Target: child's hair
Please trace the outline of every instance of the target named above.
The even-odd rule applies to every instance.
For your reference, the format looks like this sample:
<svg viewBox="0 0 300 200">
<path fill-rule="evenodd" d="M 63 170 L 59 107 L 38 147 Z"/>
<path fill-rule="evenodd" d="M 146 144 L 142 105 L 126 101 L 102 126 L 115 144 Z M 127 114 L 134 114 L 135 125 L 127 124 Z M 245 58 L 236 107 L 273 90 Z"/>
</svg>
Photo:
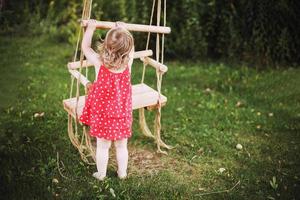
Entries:
<svg viewBox="0 0 300 200">
<path fill-rule="evenodd" d="M 128 64 L 129 58 L 129 54 L 132 49 L 134 45 L 134 42 L 132 34 L 127 30 L 124 28 L 120 27 L 116 27 L 109 30 L 106 35 L 105 39 L 98 45 L 98 49 L 100 56 L 100 58 L 106 67 L 111 68 L 115 67 L 119 68 L 123 68 L 124 66 Z"/>
</svg>

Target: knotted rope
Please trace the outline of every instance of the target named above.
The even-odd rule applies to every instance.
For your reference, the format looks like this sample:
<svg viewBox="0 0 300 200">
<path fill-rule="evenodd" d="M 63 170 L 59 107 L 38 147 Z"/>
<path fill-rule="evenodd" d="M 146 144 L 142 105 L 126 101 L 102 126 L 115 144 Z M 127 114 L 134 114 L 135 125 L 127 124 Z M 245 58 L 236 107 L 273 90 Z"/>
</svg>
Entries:
<svg viewBox="0 0 300 200">
<path fill-rule="evenodd" d="M 80 61 L 79 76 L 76 83 L 76 95 L 75 118 L 75 132 L 74 134 L 73 125 L 73 120 L 72 115 L 68 114 L 68 134 L 71 142 L 78 150 L 83 161 L 89 164 L 94 164 L 95 160 L 95 149 L 91 143 L 91 139 L 88 133 L 87 134 L 86 126 L 83 126 L 83 134 L 80 136 L 78 132 L 78 121 L 77 123 L 78 115 L 78 105 L 80 93 L 80 83 L 82 68 L 84 58 L 84 54 L 81 50 L 80 57 Z M 92 0 L 84 0 L 83 10 L 82 13 L 82 18 L 80 19 L 85 20 L 90 19 L 91 11 Z M 79 47 L 80 42 L 81 44 L 82 39 L 82 35 L 85 29 L 83 29 L 85 28 L 80 26 L 79 28 L 75 51 L 73 60 L 74 62 L 78 59 L 77 58 Z M 71 81 L 70 98 L 72 98 L 74 82 L 74 78 L 75 77 L 71 76 Z M 86 68 L 86 76 L 88 76 L 88 71 Z"/>
<path fill-rule="evenodd" d="M 145 109 L 143 108 L 139 109 L 139 121 L 140 127 L 144 135 L 155 139 L 157 144 L 158 152 L 161 153 L 167 154 L 167 152 L 162 150 L 161 150 L 160 146 L 165 148 L 170 149 L 173 147 L 167 145 L 162 141 L 160 133 L 161 133 L 161 106 L 162 108 L 161 101 L 161 93 L 162 77 L 163 73 L 158 69 L 156 69 L 157 83 L 158 99 L 156 113 L 154 123 L 154 136 L 151 132 L 147 124 L 145 117 Z M 156 59 L 159 63 L 160 57 L 160 35 L 161 34 L 157 33 L 156 38 Z M 160 24 L 161 14 L 161 0 L 158 0 L 157 5 L 157 26 L 161 25 Z M 163 63 L 164 59 L 164 34 L 162 34 L 161 56 L 161 63 Z M 151 15 L 149 25 L 152 25 L 156 0 L 153 0 Z M 142 78 L 141 83 L 144 83 L 145 72 L 147 64 L 146 62 L 143 62 L 143 67 Z M 164 11 L 163 16 L 164 20 L 163 25 L 166 26 L 166 0 L 164 0 Z M 150 37 L 150 33 L 148 33 L 147 41 L 146 46 L 146 50 L 148 50 L 149 46 Z"/>
</svg>

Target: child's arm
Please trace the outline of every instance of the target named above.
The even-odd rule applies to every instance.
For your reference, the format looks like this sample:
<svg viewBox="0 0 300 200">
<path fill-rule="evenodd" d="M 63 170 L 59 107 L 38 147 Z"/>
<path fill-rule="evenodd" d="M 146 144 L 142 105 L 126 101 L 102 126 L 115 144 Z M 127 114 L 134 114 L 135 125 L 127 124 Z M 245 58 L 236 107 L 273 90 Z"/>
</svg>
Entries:
<svg viewBox="0 0 300 200">
<path fill-rule="evenodd" d="M 128 65 L 130 73 L 131 73 L 131 69 L 133 62 L 134 58 L 134 54 L 135 50 L 134 45 L 130 53 L 129 54 L 129 60 Z"/>
<path fill-rule="evenodd" d="M 94 31 L 96 28 L 96 20 L 89 20 L 88 23 L 87 27 L 82 40 L 82 44 L 81 47 L 84 54 L 88 61 L 92 63 L 95 67 L 99 68 L 101 64 L 101 62 L 99 58 L 99 56 L 91 47 L 92 38 Z"/>
</svg>

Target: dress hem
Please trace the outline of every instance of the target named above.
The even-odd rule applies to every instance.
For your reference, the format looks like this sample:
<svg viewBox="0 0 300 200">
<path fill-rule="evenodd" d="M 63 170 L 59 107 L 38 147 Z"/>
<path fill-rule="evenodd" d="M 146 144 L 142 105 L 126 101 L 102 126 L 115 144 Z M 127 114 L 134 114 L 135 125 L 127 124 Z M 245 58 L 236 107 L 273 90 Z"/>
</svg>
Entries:
<svg viewBox="0 0 300 200">
<path fill-rule="evenodd" d="M 111 138 L 107 138 L 103 136 L 92 135 L 90 134 L 91 137 L 94 137 L 100 139 L 102 138 L 107 140 L 114 141 L 118 140 L 127 139 L 132 137 L 132 135 L 128 136 L 124 136 L 120 138 L 113 139 Z"/>
</svg>

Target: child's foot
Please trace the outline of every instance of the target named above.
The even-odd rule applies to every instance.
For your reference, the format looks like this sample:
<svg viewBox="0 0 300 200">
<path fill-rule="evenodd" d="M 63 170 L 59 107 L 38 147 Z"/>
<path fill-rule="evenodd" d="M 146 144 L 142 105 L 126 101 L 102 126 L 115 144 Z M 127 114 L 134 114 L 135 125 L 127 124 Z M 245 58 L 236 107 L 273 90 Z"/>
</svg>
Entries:
<svg viewBox="0 0 300 200">
<path fill-rule="evenodd" d="M 106 176 L 104 174 L 104 176 L 99 173 L 100 172 L 95 172 L 94 174 L 93 172 L 93 177 L 94 177 L 99 180 L 102 181 L 104 180 Z"/>
<path fill-rule="evenodd" d="M 126 173 L 121 173 L 117 172 L 119 178 L 122 179 L 126 179 L 127 177 L 127 173 L 125 172 Z"/>
</svg>

